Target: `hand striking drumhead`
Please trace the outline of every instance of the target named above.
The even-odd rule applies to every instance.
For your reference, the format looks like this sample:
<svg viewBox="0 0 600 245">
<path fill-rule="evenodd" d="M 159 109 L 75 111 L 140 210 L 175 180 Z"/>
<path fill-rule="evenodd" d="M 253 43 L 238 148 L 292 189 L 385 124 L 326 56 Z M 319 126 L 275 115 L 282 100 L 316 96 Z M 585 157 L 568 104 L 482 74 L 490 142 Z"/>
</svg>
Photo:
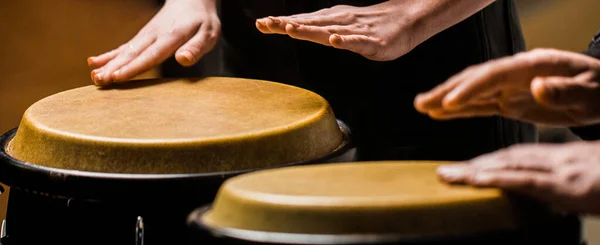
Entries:
<svg viewBox="0 0 600 245">
<path fill-rule="evenodd" d="M 245 79 L 213 77 L 199 80 L 156 80 L 133 82 L 110 88 L 101 88 L 89 86 L 62 92 L 43 99 L 32 105 L 25 113 L 16 135 L 8 147 L 9 154 L 18 159 L 39 165 L 67 169 L 119 173 L 197 173 L 251 169 L 314 159 L 332 152 L 343 140 L 343 135 L 327 101 L 315 93 L 296 87 L 265 81 Z"/>
<path fill-rule="evenodd" d="M 314 234 L 391 234 L 409 236 L 417 236 L 471 234 L 486 231 L 511 229 L 517 227 L 518 221 L 512 202 L 497 189 L 477 189 L 465 186 L 449 186 L 437 180 L 436 168 L 444 163 L 434 162 L 367 162 L 355 163 L 292 167 L 255 172 L 238 176 L 230 179 L 223 184 L 211 210 L 198 217 L 192 219 L 201 224 L 217 229 L 287 233 Z"/>
</svg>

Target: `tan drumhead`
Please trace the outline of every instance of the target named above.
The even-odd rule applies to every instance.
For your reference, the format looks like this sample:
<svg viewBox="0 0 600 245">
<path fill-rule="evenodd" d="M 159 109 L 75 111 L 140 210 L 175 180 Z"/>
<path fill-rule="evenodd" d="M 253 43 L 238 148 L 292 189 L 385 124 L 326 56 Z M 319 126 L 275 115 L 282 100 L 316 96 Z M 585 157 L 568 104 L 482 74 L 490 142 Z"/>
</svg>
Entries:
<svg viewBox="0 0 600 245">
<path fill-rule="evenodd" d="M 32 105 L 25 113 L 15 137 L 8 147 L 9 154 L 18 159 L 40 165 L 59 168 L 116 173 L 195 173 L 240 170 L 309 160 L 324 156 L 336 149 L 343 141 L 343 134 L 327 101 L 315 93 L 299 88 L 272 82 L 246 79 L 212 77 L 200 80 L 153 80 L 129 83 L 106 89 L 90 86 L 70 90 L 47 97 Z"/>
<path fill-rule="evenodd" d="M 436 168 L 444 162 L 367 162 L 293 167 L 256 172 L 235 177 L 224 182 L 211 209 L 200 218 L 200 223 L 212 228 L 267 232 L 313 234 L 395 234 L 411 236 L 426 235 L 470 234 L 484 231 L 512 229 L 518 226 L 517 215 L 510 200 L 497 189 L 476 189 L 464 186 L 450 186 L 440 182 L 436 176 Z"/>
</svg>

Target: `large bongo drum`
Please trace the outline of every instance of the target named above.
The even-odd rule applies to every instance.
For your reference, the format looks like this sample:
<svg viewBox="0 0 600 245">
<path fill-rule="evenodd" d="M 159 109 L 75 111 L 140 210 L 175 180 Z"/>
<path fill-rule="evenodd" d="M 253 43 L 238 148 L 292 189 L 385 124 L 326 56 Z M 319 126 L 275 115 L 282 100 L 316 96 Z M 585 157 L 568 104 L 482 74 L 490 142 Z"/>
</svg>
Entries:
<svg viewBox="0 0 600 245">
<path fill-rule="evenodd" d="M 579 244 L 578 234 L 566 239 L 563 231 L 555 230 L 553 219 L 558 219 L 547 209 L 535 202 L 516 196 L 511 196 L 495 189 L 477 189 L 465 186 L 451 186 L 441 183 L 434 172 L 443 162 L 361 162 L 326 165 L 300 166 L 249 173 L 229 179 L 222 186 L 213 204 L 199 208 L 192 212 L 188 220 L 192 233 L 196 235 L 195 244 L 421 244 Z"/>
<path fill-rule="evenodd" d="M 64 244 L 185 244 L 186 218 L 194 208 L 212 201 L 219 187 L 226 178 L 250 171 L 284 166 L 354 160 L 354 154 L 349 141 L 349 129 L 335 117 L 328 103 L 320 96 L 304 89 L 272 82 L 246 79 L 212 77 L 203 79 L 144 80 L 102 88 L 90 86 L 70 90 L 47 97 L 35 103 L 26 111 L 18 128 L 3 135 L 0 139 L 0 181 L 11 187 L 6 221 L 3 227 L 4 233 L 3 244 L 33 244 L 37 242 Z"/>
</svg>

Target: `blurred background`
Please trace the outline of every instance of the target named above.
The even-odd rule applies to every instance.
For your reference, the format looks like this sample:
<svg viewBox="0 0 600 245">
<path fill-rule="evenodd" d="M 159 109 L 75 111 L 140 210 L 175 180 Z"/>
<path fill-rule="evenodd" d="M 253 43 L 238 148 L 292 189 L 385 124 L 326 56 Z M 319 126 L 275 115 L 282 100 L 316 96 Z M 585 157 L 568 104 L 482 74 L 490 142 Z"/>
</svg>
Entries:
<svg viewBox="0 0 600 245">
<path fill-rule="evenodd" d="M 0 132 L 4 132 L 17 126 L 23 113 L 29 105 L 42 98 L 61 91 L 91 84 L 86 60 L 88 56 L 100 54 L 116 47 L 130 39 L 159 9 L 158 0 L 104 0 L 100 1 L 86 0 L 69 0 L 51 1 L 29 0 L 3 0 L 0 10 L 0 72 L 3 76 L 0 80 Z M 593 35 L 600 27 L 600 16 L 597 11 L 600 7 L 600 0 L 516 0 L 520 14 L 528 49 L 539 47 L 549 47 L 574 51 L 585 50 Z M 559 142 L 579 140 L 565 129 L 540 127 L 540 141 Z M 585 232 L 591 245 L 600 245 L 600 221 L 593 218 L 587 218 Z M 4 218 L 7 195 L 0 195 L 0 220 Z M 145 78 L 159 76 L 158 69 L 139 76 Z"/>
</svg>

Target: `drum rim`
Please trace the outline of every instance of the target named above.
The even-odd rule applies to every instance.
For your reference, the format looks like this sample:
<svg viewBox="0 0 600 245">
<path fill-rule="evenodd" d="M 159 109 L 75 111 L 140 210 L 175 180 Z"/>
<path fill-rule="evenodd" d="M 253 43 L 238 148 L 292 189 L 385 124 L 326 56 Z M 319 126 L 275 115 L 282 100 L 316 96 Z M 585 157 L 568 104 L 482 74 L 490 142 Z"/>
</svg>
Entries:
<svg viewBox="0 0 600 245">
<path fill-rule="evenodd" d="M 343 136 L 343 140 L 337 148 L 325 155 L 314 159 L 277 165 L 266 167 L 241 170 L 206 173 L 184 174 L 141 174 L 119 173 L 95 172 L 54 168 L 25 162 L 14 158 L 7 153 L 6 148 L 10 141 L 16 134 L 18 127 L 12 129 L 0 136 L 0 182 L 11 187 L 24 188 L 22 189 L 46 191 L 42 189 L 48 189 L 30 182 L 58 184 L 63 188 L 69 188 L 65 183 L 70 182 L 71 186 L 91 180 L 103 182 L 138 182 L 142 184 L 146 182 L 180 182 L 201 180 L 221 182 L 228 178 L 245 173 L 276 168 L 299 165 L 306 165 L 323 163 L 327 163 L 327 159 L 333 159 L 342 155 L 352 149 L 351 130 L 343 121 L 336 119 Z M 15 172 L 28 178 L 15 178 L 10 175 Z M 56 188 L 50 188 L 54 193 Z M 73 189 L 82 190 L 78 187 Z M 30 177 L 35 178 L 34 182 Z M 73 192 L 68 190 L 67 193 Z"/>
<path fill-rule="evenodd" d="M 299 234 L 248 230 L 232 228 L 228 228 L 212 227 L 204 223 L 201 218 L 204 214 L 211 210 L 212 204 L 208 204 L 194 210 L 188 217 L 188 227 L 208 233 L 214 236 L 218 239 L 222 238 L 253 242 L 273 244 L 293 244 L 316 245 L 339 245 L 362 244 L 380 244 L 426 242 L 437 242 L 458 239 L 466 239 L 496 234 L 505 234 L 509 232 L 516 232 L 516 230 L 501 230 L 486 232 L 479 232 L 460 234 L 437 233 L 409 235 L 387 234 Z"/>
</svg>

